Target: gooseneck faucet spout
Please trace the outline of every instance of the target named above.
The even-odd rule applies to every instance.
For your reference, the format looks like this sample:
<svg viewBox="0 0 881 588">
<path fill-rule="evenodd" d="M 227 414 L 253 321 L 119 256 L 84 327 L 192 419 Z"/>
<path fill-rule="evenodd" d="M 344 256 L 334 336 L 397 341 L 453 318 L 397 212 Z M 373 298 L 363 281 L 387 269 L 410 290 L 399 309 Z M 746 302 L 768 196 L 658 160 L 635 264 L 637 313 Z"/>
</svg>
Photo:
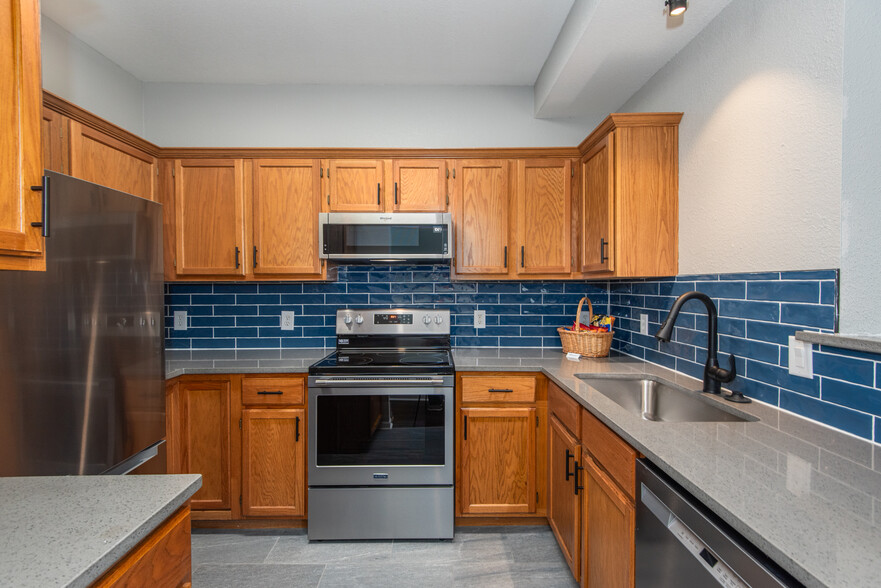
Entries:
<svg viewBox="0 0 881 588">
<path fill-rule="evenodd" d="M 711 298 L 702 292 L 692 291 L 684 294 L 677 298 L 670 310 L 668 315 L 655 336 L 659 341 L 669 342 L 672 337 L 674 325 L 683 304 L 689 300 L 696 299 L 700 301 L 705 305 L 708 314 L 707 355 L 703 380 L 703 392 L 717 394 L 721 393 L 721 383 L 728 383 L 734 380 L 736 376 L 735 359 L 733 355 L 729 356 L 729 369 L 723 369 L 719 367 L 717 355 L 717 312 L 716 307 Z"/>
</svg>

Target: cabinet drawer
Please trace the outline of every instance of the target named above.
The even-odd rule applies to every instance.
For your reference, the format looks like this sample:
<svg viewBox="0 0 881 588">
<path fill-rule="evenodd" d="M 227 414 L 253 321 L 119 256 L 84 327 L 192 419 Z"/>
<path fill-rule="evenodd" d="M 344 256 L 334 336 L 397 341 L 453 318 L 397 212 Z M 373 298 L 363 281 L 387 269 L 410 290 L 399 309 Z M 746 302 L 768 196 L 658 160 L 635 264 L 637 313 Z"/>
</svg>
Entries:
<svg viewBox="0 0 881 588">
<path fill-rule="evenodd" d="M 303 405 L 305 397 L 305 382 L 303 377 L 243 377 L 242 382 L 242 403 L 246 405 Z"/>
<path fill-rule="evenodd" d="M 580 438 L 581 432 L 581 407 L 574 399 L 561 389 L 553 382 L 548 382 L 548 402 L 549 412 L 557 417 L 558 420 L 574 435 L 576 439 Z"/>
<path fill-rule="evenodd" d="M 633 448 L 586 409 L 582 409 L 582 418 L 581 437 L 583 446 L 631 499 L 635 498 L 635 462 L 638 454 Z"/>
<path fill-rule="evenodd" d="M 462 376 L 462 402 L 534 402 L 536 382 L 534 376 Z"/>
</svg>

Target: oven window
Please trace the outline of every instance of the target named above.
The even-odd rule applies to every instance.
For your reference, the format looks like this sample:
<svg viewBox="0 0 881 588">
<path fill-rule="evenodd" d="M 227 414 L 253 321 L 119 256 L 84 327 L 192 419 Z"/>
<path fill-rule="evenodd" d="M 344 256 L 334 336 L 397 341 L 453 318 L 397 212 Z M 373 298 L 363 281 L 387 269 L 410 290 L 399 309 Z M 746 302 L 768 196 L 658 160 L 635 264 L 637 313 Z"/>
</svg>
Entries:
<svg viewBox="0 0 881 588">
<path fill-rule="evenodd" d="M 444 465 L 444 416 L 446 408 L 443 395 L 385 395 L 317 396 L 317 466 L 396 465 Z"/>
</svg>

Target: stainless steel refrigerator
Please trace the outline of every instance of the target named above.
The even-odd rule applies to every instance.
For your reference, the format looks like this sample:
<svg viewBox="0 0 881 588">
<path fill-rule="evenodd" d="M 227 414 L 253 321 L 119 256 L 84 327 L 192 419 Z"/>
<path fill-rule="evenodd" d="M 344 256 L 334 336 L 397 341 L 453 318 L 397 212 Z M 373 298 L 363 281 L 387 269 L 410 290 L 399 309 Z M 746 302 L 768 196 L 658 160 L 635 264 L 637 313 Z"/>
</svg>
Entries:
<svg viewBox="0 0 881 588">
<path fill-rule="evenodd" d="M 48 172 L 48 230 L 45 272 L 0 271 L 0 476 L 123 473 L 149 460 L 143 471 L 164 472 L 163 459 L 149 459 L 157 454 L 165 433 L 162 237 L 160 204 L 53 172 Z"/>
</svg>

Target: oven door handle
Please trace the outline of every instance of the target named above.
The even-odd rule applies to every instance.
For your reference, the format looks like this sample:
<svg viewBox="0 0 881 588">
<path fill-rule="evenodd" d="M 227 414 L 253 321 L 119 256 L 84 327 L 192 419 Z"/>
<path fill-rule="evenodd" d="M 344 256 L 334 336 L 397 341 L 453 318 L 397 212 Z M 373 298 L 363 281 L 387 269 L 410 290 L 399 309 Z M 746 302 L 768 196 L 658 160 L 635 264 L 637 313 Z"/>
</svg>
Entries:
<svg viewBox="0 0 881 588">
<path fill-rule="evenodd" d="M 398 379 L 318 379 L 314 380 L 314 386 L 350 385 L 369 386 L 375 384 L 392 384 L 404 386 L 416 386 L 430 384 L 443 384 L 445 380 L 438 378 L 432 378 L 430 379 L 416 379 L 412 380 Z"/>
</svg>

